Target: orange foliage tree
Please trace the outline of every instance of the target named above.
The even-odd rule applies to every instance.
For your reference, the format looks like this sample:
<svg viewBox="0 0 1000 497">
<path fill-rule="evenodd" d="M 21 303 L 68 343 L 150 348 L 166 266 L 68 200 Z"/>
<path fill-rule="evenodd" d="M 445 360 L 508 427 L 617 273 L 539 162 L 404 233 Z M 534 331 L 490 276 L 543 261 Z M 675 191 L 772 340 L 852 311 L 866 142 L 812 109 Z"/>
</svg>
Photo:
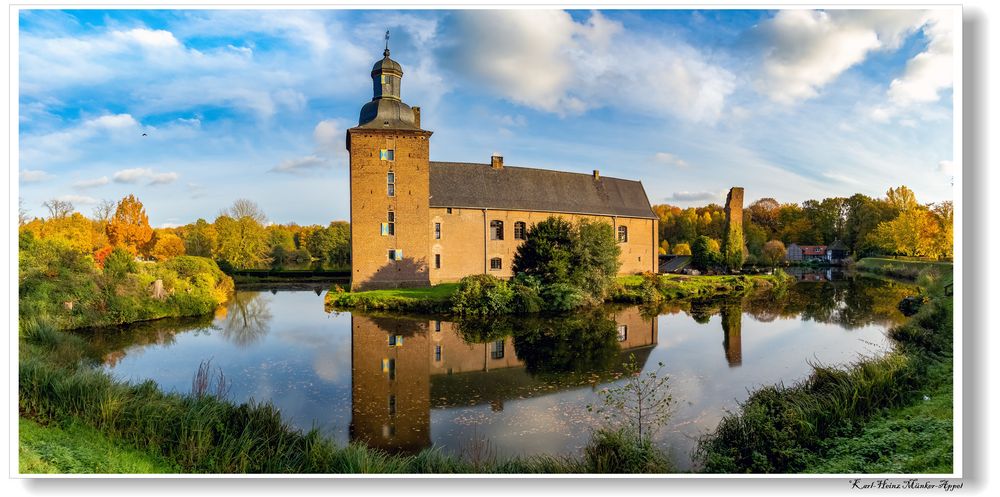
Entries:
<svg viewBox="0 0 1000 497">
<path fill-rule="evenodd" d="M 140 248 L 150 241 L 153 235 L 153 230 L 149 224 L 147 215 L 142 204 L 135 196 L 130 194 L 121 200 L 118 204 L 114 214 L 108 223 L 106 229 L 109 240 L 113 246 L 124 248 L 133 254 L 137 254 Z"/>
<path fill-rule="evenodd" d="M 185 245 L 182 239 L 174 234 L 165 232 L 158 234 L 156 242 L 151 254 L 157 261 L 164 261 L 185 254 Z"/>
</svg>

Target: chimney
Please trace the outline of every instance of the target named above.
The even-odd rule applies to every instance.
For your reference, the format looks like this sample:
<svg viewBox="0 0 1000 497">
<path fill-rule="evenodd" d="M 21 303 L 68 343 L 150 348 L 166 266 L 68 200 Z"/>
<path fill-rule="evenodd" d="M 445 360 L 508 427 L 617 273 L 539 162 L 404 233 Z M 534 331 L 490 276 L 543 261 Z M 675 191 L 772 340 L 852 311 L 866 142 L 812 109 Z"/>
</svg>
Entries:
<svg viewBox="0 0 1000 497">
<path fill-rule="evenodd" d="M 503 157 L 497 154 L 493 154 L 491 158 L 491 167 L 496 170 L 503 169 Z"/>
<path fill-rule="evenodd" d="M 420 107 L 416 106 L 411 108 L 414 114 L 415 122 L 415 126 L 420 129 L 421 121 Z"/>
<path fill-rule="evenodd" d="M 595 169 L 594 171 L 593 169 L 593 179 L 595 180 L 599 180 L 600 178 L 600 174 L 599 170 Z"/>
</svg>

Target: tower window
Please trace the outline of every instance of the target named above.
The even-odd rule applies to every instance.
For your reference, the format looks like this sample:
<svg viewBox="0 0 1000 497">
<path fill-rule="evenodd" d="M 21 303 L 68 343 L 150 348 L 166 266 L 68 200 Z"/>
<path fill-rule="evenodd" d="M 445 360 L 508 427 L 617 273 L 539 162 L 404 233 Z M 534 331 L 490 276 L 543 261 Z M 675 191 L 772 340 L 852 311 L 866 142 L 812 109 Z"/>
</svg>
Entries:
<svg viewBox="0 0 1000 497">
<path fill-rule="evenodd" d="M 626 341 L 627 339 L 628 325 L 622 324 L 617 326 L 617 341 L 622 342 Z"/>
<path fill-rule="evenodd" d="M 395 220 L 394 211 L 387 211 L 387 235 L 394 236 L 394 230 Z"/>
<path fill-rule="evenodd" d="M 441 223 L 435 223 L 434 228 L 434 238 L 437 239 L 441 239 Z"/>
<path fill-rule="evenodd" d="M 618 230 L 618 243 L 628 243 L 628 231 L 626 226 L 619 226 L 617 232 Z"/>
<path fill-rule="evenodd" d="M 494 220 L 490 222 L 490 240 L 504 240 L 503 231 L 503 221 L 498 220 Z"/>
<path fill-rule="evenodd" d="M 398 261 L 403 259 L 403 253 L 402 249 L 388 249 L 388 260 L 394 260 Z"/>
<path fill-rule="evenodd" d="M 502 268 L 502 263 L 501 258 L 497 257 L 498 258 L 494 258 L 490 259 L 490 269 L 493 270 L 501 270 Z"/>
<path fill-rule="evenodd" d="M 435 254 L 435 269 L 440 269 L 441 267 L 441 254 Z"/>
<path fill-rule="evenodd" d="M 447 215 L 448 214 L 452 214 L 453 212 L 452 208 L 448 207 L 450 208 L 446 208 Z"/>
<path fill-rule="evenodd" d="M 380 160 L 390 161 L 394 161 L 394 149 L 380 149 Z"/>
<path fill-rule="evenodd" d="M 436 320 L 435 323 L 435 332 L 440 332 L 441 330 L 441 322 L 440 320 Z"/>
<path fill-rule="evenodd" d="M 514 240 L 526 240 L 526 223 L 522 221 L 514 222 Z"/>
<path fill-rule="evenodd" d="M 389 197 L 395 197 L 395 177 L 394 172 L 390 171 L 387 174 L 387 193 Z"/>
<path fill-rule="evenodd" d="M 388 413 L 391 417 L 396 414 L 396 397 L 394 394 L 390 394 L 388 398 Z"/>
<path fill-rule="evenodd" d="M 440 345 L 436 345 L 435 348 L 434 358 L 435 362 L 440 362 L 442 359 L 442 346 Z"/>
</svg>

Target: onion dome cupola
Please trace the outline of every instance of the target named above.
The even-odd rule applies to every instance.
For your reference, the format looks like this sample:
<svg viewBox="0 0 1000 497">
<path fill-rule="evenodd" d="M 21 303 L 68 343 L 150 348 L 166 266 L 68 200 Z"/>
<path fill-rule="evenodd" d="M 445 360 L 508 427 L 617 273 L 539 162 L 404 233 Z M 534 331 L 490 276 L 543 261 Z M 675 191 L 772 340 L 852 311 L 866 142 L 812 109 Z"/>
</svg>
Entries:
<svg viewBox="0 0 1000 497">
<path fill-rule="evenodd" d="M 390 58 L 390 51 L 388 45 L 388 30 L 386 36 L 386 47 L 383 53 L 384 57 L 374 64 L 371 74 L 373 81 L 373 99 L 364 105 L 360 114 L 358 127 L 367 128 L 390 129 L 420 129 L 416 122 L 415 116 L 411 107 L 402 102 L 400 95 L 400 89 L 403 72 L 400 64 Z"/>
</svg>

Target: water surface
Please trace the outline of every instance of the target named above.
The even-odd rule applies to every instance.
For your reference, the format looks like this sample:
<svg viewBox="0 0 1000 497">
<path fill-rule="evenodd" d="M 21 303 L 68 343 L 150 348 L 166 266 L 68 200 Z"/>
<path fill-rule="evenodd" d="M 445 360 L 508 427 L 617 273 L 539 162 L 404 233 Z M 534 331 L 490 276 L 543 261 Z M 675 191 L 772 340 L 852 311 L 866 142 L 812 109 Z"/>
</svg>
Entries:
<svg viewBox="0 0 1000 497">
<path fill-rule="evenodd" d="M 902 319 L 894 304 L 912 289 L 884 279 L 826 274 L 806 277 L 780 297 L 667 304 L 658 309 L 612 306 L 567 317 L 540 317 L 457 323 L 440 316 L 384 316 L 324 311 L 322 291 L 241 291 L 212 318 L 162 321 L 91 333 L 89 340 L 105 368 L 117 378 L 133 381 L 152 379 L 166 391 L 190 392 L 195 371 L 207 359 L 231 382 L 229 398 L 234 401 L 272 401 L 290 425 L 303 429 L 318 428 L 339 442 L 358 441 L 393 452 L 412 453 L 433 445 L 462 456 L 485 449 L 498 455 L 577 454 L 602 420 L 586 407 L 600 404 L 600 390 L 617 383 L 630 356 L 647 372 L 659 369 L 670 377 L 669 388 L 675 402 L 672 418 L 654 437 L 682 469 L 688 469 L 695 442 L 758 386 L 803 379 L 815 363 L 842 365 L 866 355 L 882 354 L 892 346 L 884 331 Z"/>
</svg>

